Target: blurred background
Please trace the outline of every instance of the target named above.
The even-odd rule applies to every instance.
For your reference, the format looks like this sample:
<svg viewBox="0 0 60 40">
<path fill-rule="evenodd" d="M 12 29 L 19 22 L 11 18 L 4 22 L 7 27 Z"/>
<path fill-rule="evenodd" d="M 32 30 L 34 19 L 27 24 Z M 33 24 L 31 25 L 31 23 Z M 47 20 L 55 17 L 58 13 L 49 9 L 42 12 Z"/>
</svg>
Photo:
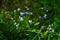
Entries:
<svg viewBox="0 0 60 40">
<path fill-rule="evenodd" d="M 60 0 L 0 0 L 0 40 L 60 40 Z"/>
</svg>

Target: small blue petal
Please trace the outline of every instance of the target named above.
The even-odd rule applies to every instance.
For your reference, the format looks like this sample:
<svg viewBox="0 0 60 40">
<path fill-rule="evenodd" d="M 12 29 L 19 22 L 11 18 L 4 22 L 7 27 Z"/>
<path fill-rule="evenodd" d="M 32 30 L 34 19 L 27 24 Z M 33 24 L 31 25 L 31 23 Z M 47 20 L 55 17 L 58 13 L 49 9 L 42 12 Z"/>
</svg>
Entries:
<svg viewBox="0 0 60 40">
<path fill-rule="evenodd" d="M 40 15 L 39 18 L 42 18 Z"/>
<path fill-rule="evenodd" d="M 26 14 L 25 12 L 20 12 L 21 17 L 22 16 Z"/>
<path fill-rule="evenodd" d="M 19 16 L 20 21 L 23 21 L 24 20 L 23 17 Z"/>
<path fill-rule="evenodd" d="M 30 9 L 26 6 L 25 5 L 26 10 L 28 10 Z"/>
<path fill-rule="evenodd" d="M 24 13 L 28 14 L 30 13 L 26 12 Z"/>
<path fill-rule="evenodd" d="M 47 14 L 43 14 L 45 15 L 42 17 L 46 19 L 47 18 Z"/>
<path fill-rule="evenodd" d="M 33 13 L 34 12 L 29 12 L 29 15 L 32 15 Z"/>
</svg>

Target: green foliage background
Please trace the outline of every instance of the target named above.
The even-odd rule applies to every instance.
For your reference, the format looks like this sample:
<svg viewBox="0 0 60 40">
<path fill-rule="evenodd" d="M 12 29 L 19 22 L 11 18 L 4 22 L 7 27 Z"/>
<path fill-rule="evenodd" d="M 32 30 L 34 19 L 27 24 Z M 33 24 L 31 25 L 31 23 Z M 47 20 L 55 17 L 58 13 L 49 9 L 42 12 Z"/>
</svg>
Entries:
<svg viewBox="0 0 60 40">
<path fill-rule="evenodd" d="M 1 6 L 2 6 L 0 9 L 1 10 L 0 13 L 0 40 L 60 40 L 60 7 L 59 9 L 60 5 L 60 0 L 2 0 Z M 25 12 L 23 11 L 33 12 L 33 15 L 30 16 L 30 15 L 23 16 L 24 20 L 25 21 L 19 21 L 19 18 L 18 18 L 20 14 L 18 13 L 22 11 Z M 48 13 L 46 14 L 48 14 L 48 18 L 47 19 L 41 18 L 43 19 L 38 19 L 39 14 L 40 15 L 43 15 L 47 12 L 43 12 L 45 11 L 40 9 L 42 6 L 46 6 L 46 9 L 48 9 Z M 54 29 L 54 32 L 51 32 L 48 30 L 49 26 L 47 25 L 51 24 L 52 22 L 54 24 L 52 28 Z M 13 17 L 16 22 L 20 24 L 18 27 L 15 26 L 13 20 L 11 20 L 11 17 Z M 15 8 L 17 11 L 17 8 L 21 8 L 22 10 L 18 12 L 19 11 L 15 12 L 14 13 Z M 24 6 L 28 6 L 30 9 L 31 10 L 26 10 L 24 7 Z M 29 25 L 28 20 L 31 20 L 29 19 L 33 20 L 33 23 L 30 24 Z M 38 25 L 37 23 L 38 21 L 42 23 Z"/>
</svg>

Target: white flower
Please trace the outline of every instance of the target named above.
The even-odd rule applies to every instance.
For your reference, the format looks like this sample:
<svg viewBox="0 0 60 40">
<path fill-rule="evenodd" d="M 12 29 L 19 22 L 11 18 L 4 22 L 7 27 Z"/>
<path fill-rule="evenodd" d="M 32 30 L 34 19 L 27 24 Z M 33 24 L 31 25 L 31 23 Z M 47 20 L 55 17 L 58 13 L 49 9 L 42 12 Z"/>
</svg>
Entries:
<svg viewBox="0 0 60 40">
<path fill-rule="evenodd" d="M 16 9 L 19 11 L 22 9 L 20 8 Z"/>
<path fill-rule="evenodd" d="M 22 16 L 26 14 L 25 12 L 20 12 L 21 17 Z"/>
<path fill-rule="evenodd" d="M 32 23 L 32 20 L 29 20 L 29 23 Z"/>
<path fill-rule="evenodd" d="M 23 17 L 19 16 L 20 21 L 23 21 L 24 20 Z"/>
<path fill-rule="evenodd" d="M 54 32 L 54 29 L 50 27 L 50 29 L 49 27 L 50 32 Z"/>
<path fill-rule="evenodd" d="M 30 13 L 26 12 L 24 13 L 28 14 Z"/>
<path fill-rule="evenodd" d="M 52 29 L 49 31 L 54 33 L 54 29 Z"/>
</svg>

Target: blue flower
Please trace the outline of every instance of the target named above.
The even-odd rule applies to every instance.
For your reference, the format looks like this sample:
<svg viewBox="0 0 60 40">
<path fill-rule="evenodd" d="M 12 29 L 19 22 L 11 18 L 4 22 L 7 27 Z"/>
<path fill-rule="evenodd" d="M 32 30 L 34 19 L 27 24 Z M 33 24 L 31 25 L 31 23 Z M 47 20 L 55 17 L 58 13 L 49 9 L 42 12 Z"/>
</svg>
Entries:
<svg viewBox="0 0 60 40">
<path fill-rule="evenodd" d="M 46 19 L 47 18 L 47 14 L 43 14 L 45 15 L 42 17 Z"/>
<path fill-rule="evenodd" d="M 26 12 L 24 13 L 28 14 L 30 13 Z"/>
<path fill-rule="evenodd" d="M 25 5 L 26 10 L 28 10 L 30 9 L 26 6 Z"/>
<path fill-rule="evenodd" d="M 24 20 L 23 17 L 19 16 L 20 21 L 23 21 Z"/>
<path fill-rule="evenodd" d="M 29 15 L 32 15 L 33 13 L 34 12 L 29 12 Z"/>
<path fill-rule="evenodd" d="M 42 16 L 39 16 L 39 18 L 42 18 Z"/>
<path fill-rule="evenodd" d="M 32 15 L 34 13 L 30 12 L 24 12 L 28 15 Z"/>
<path fill-rule="evenodd" d="M 22 16 L 26 14 L 25 12 L 20 12 L 21 17 Z"/>
</svg>

